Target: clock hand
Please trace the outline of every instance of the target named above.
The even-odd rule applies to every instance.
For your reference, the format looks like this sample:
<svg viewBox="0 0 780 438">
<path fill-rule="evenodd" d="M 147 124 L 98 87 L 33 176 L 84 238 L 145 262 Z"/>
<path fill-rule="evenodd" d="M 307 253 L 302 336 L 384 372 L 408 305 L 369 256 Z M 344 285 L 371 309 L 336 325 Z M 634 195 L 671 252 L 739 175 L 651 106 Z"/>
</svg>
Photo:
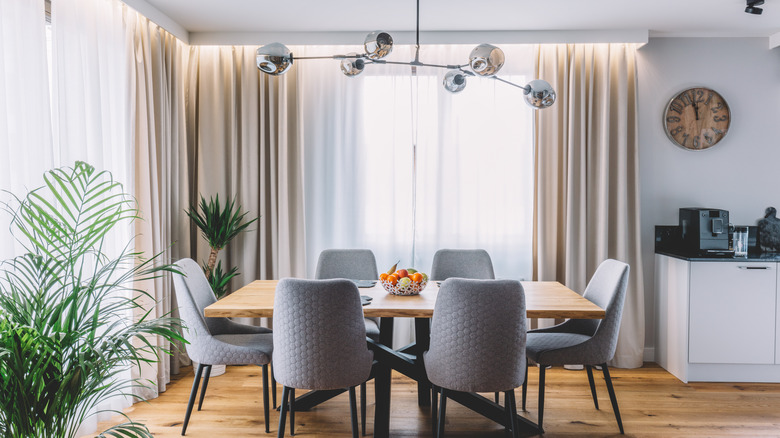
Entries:
<svg viewBox="0 0 780 438">
<path fill-rule="evenodd" d="M 697 103 L 695 102 L 693 102 L 694 109 L 695 113 L 695 116 L 697 121 L 699 120 L 698 107 Z"/>
</svg>

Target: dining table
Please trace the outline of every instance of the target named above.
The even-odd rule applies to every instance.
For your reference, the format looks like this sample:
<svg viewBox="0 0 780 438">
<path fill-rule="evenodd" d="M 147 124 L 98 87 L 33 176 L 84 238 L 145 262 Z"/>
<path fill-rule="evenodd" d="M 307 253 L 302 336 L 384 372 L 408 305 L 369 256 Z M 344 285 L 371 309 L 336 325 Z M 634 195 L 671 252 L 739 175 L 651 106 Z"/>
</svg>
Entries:
<svg viewBox="0 0 780 438">
<path fill-rule="evenodd" d="M 373 350 L 375 362 L 371 374 L 375 384 L 374 437 L 390 437 L 391 374 L 394 370 L 416 381 L 418 386 L 418 405 L 431 406 L 431 385 L 426 376 L 422 355 L 429 348 L 430 324 L 440 284 L 431 280 L 419 295 L 393 295 L 384 290 L 378 282 L 357 281 L 360 293 L 369 304 L 363 306 L 364 316 L 381 318 L 379 340 L 367 339 L 368 347 Z M 525 296 L 527 318 L 586 319 L 603 319 L 606 311 L 557 281 L 521 281 Z M 204 308 L 204 317 L 273 317 L 274 295 L 278 280 L 256 280 Z M 509 426 L 504 408 L 494 401 L 479 394 L 452 391 L 447 394 L 455 401 L 504 426 Z M 392 348 L 394 319 L 398 317 L 414 318 L 415 341 L 400 348 Z M 295 411 L 305 411 L 347 390 L 311 391 L 295 399 Z M 534 435 L 542 433 L 542 429 L 530 419 L 516 414 L 521 434 Z"/>
</svg>

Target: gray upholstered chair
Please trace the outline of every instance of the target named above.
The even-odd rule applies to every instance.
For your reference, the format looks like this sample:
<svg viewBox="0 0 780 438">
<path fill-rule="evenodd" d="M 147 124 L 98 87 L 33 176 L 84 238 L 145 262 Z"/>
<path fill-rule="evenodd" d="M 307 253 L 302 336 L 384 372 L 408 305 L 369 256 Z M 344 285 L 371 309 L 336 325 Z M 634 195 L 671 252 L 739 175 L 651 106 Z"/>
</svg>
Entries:
<svg viewBox="0 0 780 438">
<path fill-rule="evenodd" d="M 495 279 L 492 262 L 489 255 L 485 250 L 479 249 L 442 249 L 437 251 L 434 255 L 431 272 L 430 276 L 431 280 L 442 281 L 452 277 L 476 279 Z"/>
<path fill-rule="evenodd" d="M 341 278 L 353 280 L 378 280 L 379 276 L 375 257 L 372 251 L 368 249 L 328 249 L 322 251 L 319 256 L 315 274 L 315 279 L 332 279 Z M 365 317 L 364 320 L 367 336 L 375 341 L 379 341 L 379 330 L 380 319 L 375 317 Z M 365 435 L 366 413 L 366 386 L 365 382 L 360 385 L 360 398 L 361 424 L 362 434 Z"/>
<path fill-rule="evenodd" d="M 294 434 L 294 388 L 325 390 L 348 388 L 351 408 L 353 437 L 358 437 L 358 432 L 355 387 L 369 379 L 373 361 L 373 353 L 368 349 L 360 295 L 355 283 L 344 279 L 322 280 L 308 280 L 287 278 L 279 281 L 275 292 L 273 341 L 274 345 L 273 367 L 277 380 L 284 385 L 278 433 L 278 437 L 284 437 L 285 420 L 288 409 L 291 415 L 291 434 Z"/>
<path fill-rule="evenodd" d="M 482 280 L 451 278 L 442 283 L 435 305 L 431 328 L 430 348 L 424 355 L 424 364 L 428 378 L 440 396 L 438 422 L 435 417 L 436 402 L 433 407 L 436 436 L 443 437 L 445 420 L 447 395 L 449 391 L 474 392 L 505 392 L 507 419 L 514 437 L 519 437 L 519 427 L 515 422 L 516 408 L 514 389 L 523 384 L 526 373 L 525 343 L 526 339 L 526 312 L 524 292 L 521 284 L 514 280 Z"/>
<path fill-rule="evenodd" d="M 271 360 L 273 349 L 272 331 L 266 328 L 240 324 L 225 318 L 205 318 L 203 309 L 216 301 L 214 294 L 200 266 L 194 260 L 186 258 L 175 263 L 183 275 L 173 275 L 174 286 L 181 317 L 186 327 L 182 334 L 189 343 L 185 345 L 188 356 L 198 364 L 182 428 L 182 435 L 185 435 L 202 375 L 203 385 L 198 408 L 201 409 L 209 379 L 212 365 L 216 364 L 235 365 L 246 365 L 251 364 L 263 366 L 263 393 L 265 428 L 269 433 L 269 420 L 268 365 Z"/>
<path fill-rule="evenodd" d="M 329 249 L 321 251 L 318 261 L 315 274 L 315 279 L 332 279 L 341 278 L 353 280 L 378 280 L 379 276 L 375 257 L 372 251 L 368 249 Z M 379 333 L 379 318 L 365 318 L 365 323 L 367 336 L 378 341 Z"/>
<path fill-rule="evenodd" d="M 609 258 L 600 264 L 584 292 L 584 297 L 605 310 L 605 318 L 601 320 L 587 319 L 572 319 L 552 327 L 529 331 L 526 348 L 528 358 L 539 364 L 539 400 L 538 425 L 543 427 L 545 368 L 552 365 L 565 365 L 582 364 L 586 369 L 595 406 L 598 410 L 598 404 L 592 370 L 593 365 L 601 366 L 603 372 L 613 409 L 621 434 L 624 432 L 617 401 L 608 368 L 607 362 L 612 359 L 615 353 L 629 275 L 629 265 Z M 527 384 L 523 384 L 522 405 L 525 410 Z"/>
<path fill-rule="evenodd" d="M 442 281 L 451 278 L 490 279 L 495 279 L 492 261 L 487 251 L 480 249 L 441 249 L 436 252 L 433 259 L 431 273 L 431 279 L 437 281 Z M 495 402 L 499 404 L 499 392 L 495 392 Z"/>
</svg>

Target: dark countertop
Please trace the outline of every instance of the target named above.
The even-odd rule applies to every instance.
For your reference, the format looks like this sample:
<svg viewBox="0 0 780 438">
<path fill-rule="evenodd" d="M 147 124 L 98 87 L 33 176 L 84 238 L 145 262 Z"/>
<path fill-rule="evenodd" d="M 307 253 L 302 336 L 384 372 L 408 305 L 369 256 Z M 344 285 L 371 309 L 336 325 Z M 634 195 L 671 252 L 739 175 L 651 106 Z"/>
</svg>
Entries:
<svg viewBox="0 0 780 438">
<path fill-rule="evenodd" d="M 749 253 L 747 258 L 745 257 L 705 257 L 668 250 L 656 250 L 655 253 L 689 261 L 727 262 L 780 262 L 780 253 Z"/>
</svg>

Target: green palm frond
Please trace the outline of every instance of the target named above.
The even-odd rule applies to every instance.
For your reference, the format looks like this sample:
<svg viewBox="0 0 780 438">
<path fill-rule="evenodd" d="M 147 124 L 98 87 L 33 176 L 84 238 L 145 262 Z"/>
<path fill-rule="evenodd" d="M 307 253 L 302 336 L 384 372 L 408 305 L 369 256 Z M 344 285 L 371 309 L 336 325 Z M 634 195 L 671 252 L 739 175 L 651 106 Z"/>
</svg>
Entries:
<svg viewBox="0 0 780 438">
<path fill-rule="evenodd" d="M 248 212 L 242 212 L 241 206 L 236 206 L 235 199 L 226 203 L 223 208 L 220 203 L 218 194 L 207 201 L 202 195 L 199 205 L 199 209 L 192 205 L 186 212 L 200 230 L 203 236 L 208 242 L 210 247 L 218 250 L 223 248 L 236 236 L 249 227 L 257 218 L 251 219 L 243 222 Z"/>
<path fill-rule="evenodd" d="M 218 299 L 222 297 L 226 294 L 229 283 L 233 278 L 239 275 L 237 267 L 233 267 L 227 272 L 225 273 L 220 260 L 210 275 L 209 282 L 215 295 Z M 204 265 L 204 271 L 207 269 Z"/>
<path fill-rule="evenodd" d="M 85 163 L 77 162 L 73 168 L 56 169 L 44 174 L 45 185 L 4 207 L 12 216 L 12 234 L 26 250 L 25 254 L 0 263 L 0 394 L 15 394 L 11 397 L 0 397 L 0 437 L 73 437 L 79 426 L 90 416 L 101 401 L 118 394 L 131 394 L 132 387 L 144 383 L 123 381 L 120 376 L 129 366 L 159 360 L 160 354 L 169 352 L 151 340 L 157 337 L 170 341 L 184 341 L 177 331 L 180 321 L 169 317 L 151 318 L 149 311 L 136 323 L 123 316 L 142 309 L 141 299 L 149 296 L 133 286 L 134 282 L 154 278 L 176 270 L 173 266 L 156 263 L 159 253 L 148 259 L 133 251 L 131 241 L 117 254 L 110 254 L 105 250 L 107 240 L 118 238 L 116 226 L 130 223 L 139 217 L 135 202 L 107 172 L 99 172 Z M 131 422 L 108 429 L 102 436 L 151 436 L 143 425 Z"/>
</svg>

